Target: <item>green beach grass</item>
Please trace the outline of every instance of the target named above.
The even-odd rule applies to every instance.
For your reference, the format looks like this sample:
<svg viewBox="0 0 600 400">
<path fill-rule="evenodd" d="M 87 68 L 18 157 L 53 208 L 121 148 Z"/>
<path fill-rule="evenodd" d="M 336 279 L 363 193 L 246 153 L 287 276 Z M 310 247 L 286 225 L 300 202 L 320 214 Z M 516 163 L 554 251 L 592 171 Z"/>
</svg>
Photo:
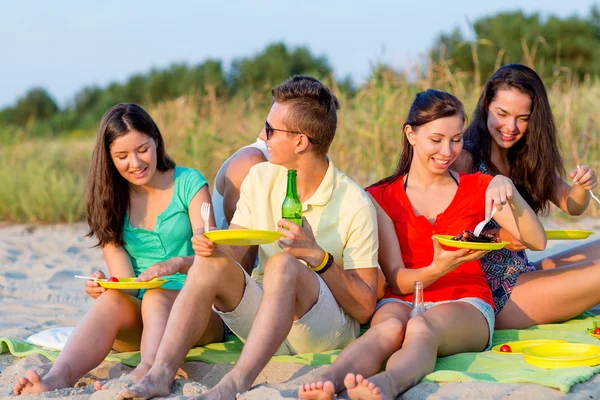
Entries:
<svg viewBox="0 0 600 400">
<path fill-rule="evenodd" d="M 53 223 L 84 220 L 83 198 L 95 133 L 91 131 L 66 132 L 53 137 L 33 138 L 27 128 L 9 130 L 0 126 L 0 221 L 15 223 Z M 451 92 L 462 100 L 471 116 L 481 89 L 476 85 L 468 85 L 450 74 L 427 72 L 424 79 L 408 84 L 395 75 L 370 81 L 351 98 L 339 92 L 334 82 L 328 82 L 340 98 L 339 129 L 330 154 L 336 166 L 360 184 L 365 186 L 391 173 L 396 165 L 401 145 L 402 125 L 415 94 L 430 87 Z M 181 165 L 196 168 L 204 174 L 211 184 L 221 163 L 238 148 L 254 141 L 262 127 L 270 106 L 270 90 L 266 87 L 263 93 L 223 100 L 213 95 L 185 97 L 147 107 L 164 135 L 168 153 Z M 548 85 L 548 90 L 558 130 L 567 170 L 575 168 L 577 164 L 589 164 L 600 173 L 600 82 L 592 81 L 569 85 L 563 81 Z M 600 206 L 592 205 L 586 215 L 600 216 Z"/>
</svg>

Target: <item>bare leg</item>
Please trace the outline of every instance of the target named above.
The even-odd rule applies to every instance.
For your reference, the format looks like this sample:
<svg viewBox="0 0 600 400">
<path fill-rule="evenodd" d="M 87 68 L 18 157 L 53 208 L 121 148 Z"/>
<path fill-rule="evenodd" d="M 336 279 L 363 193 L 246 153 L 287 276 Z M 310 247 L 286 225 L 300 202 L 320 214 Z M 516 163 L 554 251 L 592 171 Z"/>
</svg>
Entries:
<svg viewBox="0 0 600 400">
<path fill-rule="evenodd" d="M 299 390 L 299 398 L 304 399 L 315 399 L 320 400 L 333 399 L 335 394 L 345 390 L 343 381 L 347 374 L 352 371 L 368 376 L 378 373 L 387 358 L 401 347 L 404 337 L 404 331 L 409 317 L 410 309 L 406 304 L 396 302 L 385 304 L 375 314 L 370 329 L 363 335 L 344 349 L 329 369 L 320 377 L 311 383 L 302 385 Z M 370 356 L 365 357 L 366 353 Z"/>
<path fill-rule="evenodd" d="M 154 363 L 146 375 L 130 388 L 124 390 L 119 394 L 119 398 L 134 398 L 138 397 L 149 398 L 169 395 L 171 391 L 171 385 L 178 369 L 190 348 L 197 342 L 200 335 L 202 343 L 215 342 L 221 341 L 223 336 L 223 322 L 212 310 L 212 304 L 216 304 L 219 309 L 225 311 L 231 311 L 235 309 L 243 296 L 245 285 L 245 277 L 238 265 L 229 257 L 217 252 L 212 257 L 206 258 L 196 257 L 193 265 L 190 269 L 184 286 L 174 303 L 160 344 L 157 351 Z"/>
<path fill-rule="evenodd" d="M 142 316 L 144 327 L 141 340 L 141 362 L 132 372 L 117 380 L 113 380 L 94 383 L 95 388 L 99 390 L 107 390 L 113 383 L 122 382 L 133 384 L 143 377 L 153 365 L 160 342 L 163 336 L 170 312 L 174 302 L 179 292 L 178 290 L 153 289 L 146 292 L 142 304 Z M 206 339 L 211 338 L 201 338 L 197 345 L 202 345 L 207 343 Z M 223 337 L 223 331 L 220 336 Z"/>
<path fill-rule="evenodd" d="M 237 393 L 241 393 L 248 390 L 260 372 L 284 341 L 291 329 L 294 319 L 298 319 L 308 312 L 317 301 L 319 294 L 319 281 L 315 273 L 308 268 L 294 257 L 286 253 L 278 253 L 268 260 L 263 281 L 263 295 L 259 309 L 240 357 L 234 368 L 214 387 L 206 394 L 200 397 L 207 399 L 234 399 Z"/>
<path fill-rule="evenodd" d="M 348 395 L 352 400 L 362 399 L 388 399 L 392 400 L 398 395 L 418 383 L 424 376 L 433 371 L 437 356 L 445 356 L 463 352 L 469 352 L 480 351 L 484 349 L 489 339 L 489 328 L 486 320 L 479 310 L 467 303 L 456 302 L 436 306 L 426 312 L 423 316 L 411 318 L 407 324 L 404 342 L 401 349 L 393 354 L 387 362 L 386 372 L 380 373 L 367 380 L 353 374 L 348 374 L 344 382 L 348 390 Z"/>
<path fill-rule="evenodd" d="M 569 266 L 526 273 L 520 275 L 507 303 L 496 318 L 496 329 L 524 329 L 534 325 L 561 322 L 577 315 L 600 303 L 600 259 L 590 262 L 586 261 Z"/>
<path fill-rule="evenodd" d="M 14 388 L 15 394 L 44 392 L 73 386 L 82 376 L 101 363 L 114 345 L 119 346 L 119 350 L 126 351 L 138 350 L 142 331 L 142 323 L 139 300 L 118 290 L 107 290 L 95 302 L 92 308 L 79 323 L 69 338 L 67 343 L 49 372 L 42 378 L 34 371 L 28 371 L 28 376 L 19 379 Z"/>
<path fill-rule="evenodd" d="M 600 259 L 600 239 L 566 250 L 543 259 L 535 263 L 538 270 L 542 270 L 568 266 L 585 261 L 591 261 Z"/>
</svg>

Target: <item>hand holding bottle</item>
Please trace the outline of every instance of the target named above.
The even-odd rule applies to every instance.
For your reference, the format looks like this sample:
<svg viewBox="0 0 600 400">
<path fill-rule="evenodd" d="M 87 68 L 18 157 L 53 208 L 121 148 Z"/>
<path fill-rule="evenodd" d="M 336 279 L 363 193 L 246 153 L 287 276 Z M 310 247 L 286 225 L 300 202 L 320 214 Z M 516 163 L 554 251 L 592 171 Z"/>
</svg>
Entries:
<svg viewBox="0 0 600 400">
<path fill-rule="evenodd" d="M 303 260 L 312 266 L 320 265 L 324 257 L 324 251 L 317 243 L 313 233 L 312 228 L 307 219 L 302 217 L 302 227 L 284 218 L 278 222 L 278 232 L 283 234 L 278 243 L 281 249 L 299 259 Z"/>
</svg>

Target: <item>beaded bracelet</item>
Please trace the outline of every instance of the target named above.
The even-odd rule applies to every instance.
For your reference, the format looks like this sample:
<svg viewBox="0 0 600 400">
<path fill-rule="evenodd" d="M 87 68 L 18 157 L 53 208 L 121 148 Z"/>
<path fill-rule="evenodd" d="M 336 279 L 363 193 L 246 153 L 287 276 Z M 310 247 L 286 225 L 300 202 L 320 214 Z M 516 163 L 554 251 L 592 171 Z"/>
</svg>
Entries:
<svg viewBox="0 0 600 400">
<path fill-rule="evenodd" d="M 319 275 L 324 273 L 325 272 L 333 265 L 334 259 L 333 255 L 329 254 L 331 253 L 326 253 L 328 254 L 328 259 L 325 265 L 320 269 L 314 271 Z"/>
</svg>

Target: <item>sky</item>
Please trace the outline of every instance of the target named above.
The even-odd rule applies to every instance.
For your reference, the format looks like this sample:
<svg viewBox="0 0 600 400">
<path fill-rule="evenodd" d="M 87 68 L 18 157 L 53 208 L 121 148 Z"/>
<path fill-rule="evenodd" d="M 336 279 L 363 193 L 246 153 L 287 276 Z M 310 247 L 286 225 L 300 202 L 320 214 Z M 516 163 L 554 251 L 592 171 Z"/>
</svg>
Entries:
<svg viewBox="0 0 600 400">
<path fill-rule="evenodd" d="M 314 55 L 326 55 L 338 78 L 350 76 L 357 82 L 366 80 L 374 64 L 385 63 L 399 70 L 404 65 L 414 65 L 434 43 L 439 34 L 460 27 L 468 37 L 470 21 L 502 11 L 522 10 L 527 13 L 538 12 L 545 16 L 551 14 L 563 17 L 574 15 L 587 16 L 594 0 L 505 0 L 501 2 L 474 0 L 437 1 L 431 0 L 336 0 L 270 1 L 262 0 L 196 1 L 112 0 L 92 1 L 2 0 L 0 4 L 0 109 L 11 105 L 30 88 L 40 86 L 48 90 L 61 107 L 67 105 L 78 91 L 89 85 L 105 86 L 114 81 L 122 82 L 135 73 L 144 73 L 153 68 L 162 68 L 178 61 L 194 65 L 210 58 L 221 59 L 226 67 L 233 59 L 255 55 L 269 44 L 282 41 L 290 46 L 307 46 Z"/>
</svg>

